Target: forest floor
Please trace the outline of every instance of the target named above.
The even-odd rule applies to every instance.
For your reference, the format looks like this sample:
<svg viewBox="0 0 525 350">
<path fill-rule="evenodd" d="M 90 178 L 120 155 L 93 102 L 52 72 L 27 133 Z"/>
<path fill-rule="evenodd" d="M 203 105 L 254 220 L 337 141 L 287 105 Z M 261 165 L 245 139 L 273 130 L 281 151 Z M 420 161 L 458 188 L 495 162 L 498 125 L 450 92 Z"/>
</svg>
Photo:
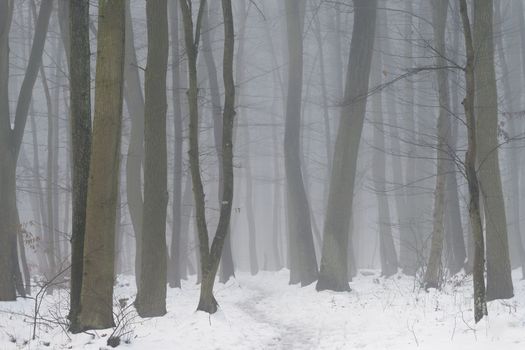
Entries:
<svg viewBox="0 0 525 350">
<path fill-rule="evenodd" d="M 442 291 L 432 290 L 428 292 L 419 289 L 413 278 L 400 275 L 388 279 L 380 278 L 376 270 L 362 270 L 351 284 L 352 291 L 346 293 L 316 292 L 314 284 L 303 288 L 288 285 L 288 272 L 283 270 L 278 272 L 262 272 L 253 277 L 245 273 L 238 273 L 236 279 L 216 286 L 216 297 L 220 304 L 220 311 L 213 316 L 195 311 L 199 290 L 194 278 L 183 282 L 182 289 L 168 289 L 168 314 L 161 318 L 139 319 L 131 305 L 116 311 L 118 327 L 116 333 L 122 335 L 120 348 L 157 350 L 164 349 L 352 349 L 392 350 L 419 349 L 475 350 L 498 349 L 525 349 L 525 281 L 520 280 L 518 271 L 514 271 L 515 298 L 503 301 L 489 302 L 489 316 L 476 325 L 473 320 L 471 278 L 457 276 L 446 284 Z M 20 299 L 15 303 L 0 303 L 0 350 L 9 349 L 107 349 L 107 339 L 112 335 L 112 329 L 72 335 L 63 331 L 63 321 L 67 311 L 67 291 L 56 291 L 53 295 L 44 296 L 40 311 L 40 320 L 36 330 L 36 339 L 32 341 L 34 306 L 34 299 Z M 128 298 L 128 305 L 133 301 L 134 291 L 133 277 L 119 277 L 115 294 L 116 300 Z"/>
</svg>

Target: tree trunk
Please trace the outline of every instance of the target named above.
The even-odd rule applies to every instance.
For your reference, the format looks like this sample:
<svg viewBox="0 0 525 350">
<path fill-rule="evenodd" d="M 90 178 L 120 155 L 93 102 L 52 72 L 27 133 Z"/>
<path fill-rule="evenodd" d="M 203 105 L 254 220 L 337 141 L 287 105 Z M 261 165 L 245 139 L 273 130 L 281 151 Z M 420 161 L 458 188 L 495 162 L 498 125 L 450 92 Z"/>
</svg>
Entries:
<svg viewBox="0 0 525 350">
<path fill-rule="evenodd" d="M 290 284 L 300 283 L 304 286 L 310 284 L 318 278 L 318 269 L 313 240 L 309 205 L 303 181 L 303 175 L 301 169 L 300 144 L 303 62 L 303 24 L 305 11 L 304 4 L 297 0 L 285 1 L 286 9 L 287 35 L 289 58 L 288 73 L 288 85 L 285 126 L 284 145 L 284 151 L 288 215 L 289 246 L 291 262 L 290 271 Z"/>
<path fill-rule="evenodd" d="M 126 1 L 126 12 L 125 65 L 125 87 L 124 94 L 128 111 L 131 117 L 131 126 L 129 146 L 126 157 L 126 187 L 127 199 L 130 217 L 135 235 L 135 279 L 138 287 L 140 278 L 141 255 L 143 204 L 141 171 L 144 154 L 143 144 L 144 142 L 144 101 L 138 69 L 138 64 L 134 44 L 134 38 L 132 22 L 130 11 L 130 1 Z"/>
<path fill-rule="evenodd" d="M 41 63 L 49 21 L 53 6 L 53 0 L 42 0 L 35 28 L 35 33 L 31 49 L 28 66 L 19 92 L 14 119 L 14 128 L 11 128 L 8 91 L 9 81 L 9 34 L 14 4 L 5 0 L 0 3 L 0 152 L 0 198 L 3 198 L 0 202 L 0 301 L 10 301 L 16 299 L 16 288 L 21 295 L 26 295 L 20 278 L 21 274 L 18 261 L 17 240 L 18 224 L 15 219 L 19 217 L 16 202 L 16 167 L 28 114 L 33 89 Z"/>
<path fill-rule="evenodd" d="M 379 91 L 372 96 L 373 132 L 373 141 L 372 176 L 378 204 L 378 220 L 380 253 L 381 271 L 381 275 L 387 277 L 394 275 L 397 271 L 397 255 L 392 234 L 389 203 L 385 187 L 386 181 L 385 134 L 383 122 L 382 95 Z M 378 38 L 376 45 L 373 61 L 373 69 L 371 73 L 371 82 L 372 86 L 380 86 L 381 82 L 381 74 L 383 66 L 380 53 L 383 48 L 380 44 L 382 40 Z M 383 29 L 383 25 L 379 25 L 379 37 L 381 38 L 386 34 Z"/>
<path fill-rule="evenodd" d="M 484 245 L 483 230 L 480 210 L 479 185 L 476 170 L 477 139 L 474 100 L 476 91 L 475 72 L 475 55 L 466 0 L 459 0 L 466 50 L 467 60 L 465 68 L 466 94 L 463 104 L 465 112 L 468 137 L 468 148 L 465 157 L 465 169 L 470 196 L 469 201 L 469 214 L 470 224 L 475 245 L 473 272 L 474 300 L 474 307 L 475 323 L 479 322 L 487 312 L 487 308 L 485 296 L 484 265 Z"/>
<path fill-rule="evenodd" d="M 181 86 L 180 69 L 179 62 L 180 58 L 179 41 L 179 9 L 177 1 L 173 1 L 169 3 L 169 15 L 172 55 L 172 96 L 174 112 L 173 181 L 172 208 L 172 239 L 170 249 L 170 257 L 168 269 L 168 278 L 169 286 L 173 288 L 181 288 L 181 275 L 186 275 L 186 271 L 182 272 L 181 259 L 181 253 L 183 249 L 187 249 L 187 245 L 181 247 L 181 223 L 182 203 L 183 155 L 183 125 L 180 90 Z"/>
<path fill-rule="evenodd" d="M 209 14 L 211 11 L 207 10 L 203 15 L 203 27 L 202 34 L 203 54 L 208 74 L 212 108 L 214 142 L 218 165 L 219 180 L 218 197 L 219 206 L 221 206 L 223 189 L 222 186 L 224 173 L 221 159 L 222 157 L 221 147 L 222 143 L 222 119 L 220 95 L 220 91 L 218 82 L 217 71 L 213 55 L 211 43 L 211 32 L 217 24 L 216 21 L 211 22 Z M 227 238 L 225 242 L 226 247 L 223 252 L 221 260 L 222 266 L 220 277 L 220 281 L 224 283 L 234 276 L 234 268 L 230 240 Z"/>
<path fill-rule="evenodd" d="M 519 166 L 520 162 L 519 151 L 522 145 L 519 141 L 522 128 L 519 124 L 518 114 L 520 110 L 520 91 L 521 77 L 517 74 L 511 74 L 509 70 L 509 62 L 512 67 L 516 67 L 519 62 L 519 55 L 508 55 L 509 60 L 506 59 L 502 35 L 496 35 L 495 40 L 495 44 L 497 48 L 502 72 L 502 84 L 505 98 L 507 115 L 507 121 L 505 129 L 506 141 L 510 143 L 509 148 L 508 162 L 510 182 L 510 190 L 507 192 L 510 197 L 510 222 L 508 226 L 510 231 L 509 239 L 509 243 L 511 267 L 522 265 L 522 278 L 525 278 L 525 252 L 521 235 L 520 222 L 521 213 L 520 192 L 520 175 Z M 500 5 L 495 3 L 495 17 L 494 21 L 495 27 L 497 33 L 502 33 Z M 506 46 L 511 48 L 520 44 L 515 40 L 511 41 L 515 34 L 510 34 L 511 38 Z M 520 10 L 520 6 L 517 6 L 516 10 Z"/>
<path fill-rule="evenodd" d="M 445 35 L 446 21 L 448 9 L 448 0 L 433 0 L 432 5 L 432 20 L 434 31 L 434 45 L 435 49 L 438 53 L 435 64 L 438 68 L 436 71 L 436 78 L 438 86 L 439 104 L 439 113 L 437 125 L 437 165 L 436 184 L 434 196 L 433 225 L 430 254 L 423 282 L 425 289 L 432 288 L 440 288 L 443 274 L 442 267 L 442 257 L 444 238 L 444 217 L 445 197 L 446 175 L 446 164 L 449 160 L 447 142 L 450 131 L 448 110 L 450 110 L 449 103 L 448 78 L 446 69 L 439 69 L 439 67 L 445 66 L 446 60 L 442 57 L 446 57 L 445 42 Z"/>
<path fill-rule="evenodd" d="M 316 287 L 317 291 L 327 289 L 337 291 L 348 291 L 347 255 L 348 237 L 354 190 L 354 186 L 359 146 L 366 110 L 366 100 L 375 34 L 377 5 L 377 0 L 354 0 L 354 21 L 346 81 L 345 91 L 336 141 L 326 216 L 325 221 L 323 247 L 319 280 Z"/>
<path fill-rule="evenodd" d="M 95 107 L 88 190 L 83 268 L 84 277 L 81 290 L 81 311 L 79 317 L 79 328 L 83 330 L 114 327 L 112 306 L 113 300 L 115 224 L 119 173 L 124 57 L 125 27 L 125 1 L 121 0 L 106 1 L 99 0 L 99 24 L 97 38 L 97 60 L 95 86 Z"/>
<path fill-rule="evenodd" d="M 89 2 L 73 1 L 70 5 L 70 21 L 69 26 L 71 41 L 70 64 L 70 83 L 71 133 L 73 165 L 72 170 L 72 200 L 73 206 L 71 235 L 71 289 L 69 318 L 70 322 L 70 331 L 74 333 L 79 331 L 78 316 L 80 312 L 80 294 L 82 286 L 84 241 L 86 220 L 86 211 L 91 139 L 91 102 L 90 81 L 91 77 L 90 68 L 89 14 Z"/>
<path fill-rule="evenodd" d="M 145 74 L 145 123 L 144 198 L 142 236 L 141 246 L 142 250 L 140 281 L 135 302 L 135 306 L 139 315 L 143 317 L 154 317 L 166 314 L 167 253 L 166 236 L 166 212 L 168 200 L 167 183 L 167 159 L 166 116 L 167 108 L 166 85 L 167 66 L 169 45 L 168 38 L 167 0 L 150 0 L 146 2 L 148 49 L 147 64 Z"/>
<path fill-rule="evenodd" d="M 475 96 L 475 112 L 477 123 L 477 138 L 479 139 L 477 159 L 479 166 L 479 179 L 485 214 L 486 233 L 487 245 L 486 249 L 487 263 L 487 300 L 512 298 L 513 293 L 507 233 L 507 226 L 503 193 L 499 166 L 498 145 L 498 107 L 494 60 L 493 29 L 493 0 L 479 0 L 474 3 L 474 26 L 473 35 L 476 59 L 475 72 L 476 85 Z"/>
</svg>

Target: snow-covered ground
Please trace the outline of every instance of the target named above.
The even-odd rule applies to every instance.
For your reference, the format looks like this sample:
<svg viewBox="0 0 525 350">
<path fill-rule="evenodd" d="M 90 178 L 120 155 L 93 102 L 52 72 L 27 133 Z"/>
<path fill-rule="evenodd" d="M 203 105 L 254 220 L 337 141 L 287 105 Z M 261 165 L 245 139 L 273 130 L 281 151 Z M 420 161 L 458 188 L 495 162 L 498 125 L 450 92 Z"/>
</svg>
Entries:
<svg viewBox="0 0 525 350">
<path fill-rule="evenodd" d="M 220 311 L 213 316 L 195 311 L 199 291 L 194 279 L 183 282 L 183 289 L 168 289 L 168 314 L 162 318 L 141 319 L 136 316 L 132 306 L 116 312 L 122 320 L 117 332 L 124 334 L 119 348 L 156 350 L 170 349 L 381 349 L 500 350 L 525 349 L 525 281 L 520 281 L 515 270 L 515 297 L 510 300 L 489 302 L 489 317 L 475 325 L 473 320 L 470 278 L 457 278 L 447 284 L 443 291 L 424 292 L 418 288 L 413 279 L 399 275 L 388 279 L 379 278 L 377 271 L 361 271 L 351 284 L 352 291 L 348 293 L 316 292 L 313 285 L 303 288 L 288 285 L 288 272 L 284 270 L 279 272 L 263 272 L 254 277 L 238 272 L 236 280 L 216 285 L 216 297 L 220 304 Z M 20 300 L 15 303 L 0 303 L 0 349 L 109 349 L 106 343 L 113 330 L 95 331 L 77 335 L 67 335 L 59 322 L 67 312 L 67 293 L 63 291 L 44 298 L 40 313 L 47 321 L 37 327 L 35 340 L 31 340 L 33 328 L 34 300 Z M 116 300 L 126 298 L 132 301 L 134 295 L 133 278 L 121 277 L 116 290 Z"/>
</svg>

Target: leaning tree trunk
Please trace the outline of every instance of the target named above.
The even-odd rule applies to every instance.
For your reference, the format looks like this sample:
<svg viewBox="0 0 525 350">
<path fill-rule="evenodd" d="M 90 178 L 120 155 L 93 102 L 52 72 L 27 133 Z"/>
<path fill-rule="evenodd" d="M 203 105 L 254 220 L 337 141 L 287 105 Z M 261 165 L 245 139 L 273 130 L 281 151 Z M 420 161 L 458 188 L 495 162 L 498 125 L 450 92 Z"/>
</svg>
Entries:
<svg viewBox="0 0 525 350">
<path fill-rule="evenodd" d="M 144 198 L 142 236 L 141 249 L 142 247 L 141 271 L 135 304 L 138 314 L 142 317 L 154 317 L 166 314 L 167 253 L 166 236 L 166 214 L 168 200 L 167 183 L 167 155 L 166 122 L 167 103 L 166 90 L 166 80 L 169 44 L 168 37 L 167 0 L 148 0 L 146 4 L 148 45 L 147 64 L 145 74 L 145 110 L 144 123 L 145 136 L 144 183 Z"/>
<path fill-rule="evenodd" d="M 218 165 L 219 184 L 218 189 L 218 202 L 221 206 L 223 189 L 222 186 L 224 174 L 222 163 L 222 152 L 221 148 L 222 144 L 222 110 L 220 98 L 220 92 L 216 67 L 211 44 L 212 39 L 211 35 L 211 31 L 217 24 L 215 20 L 212 24 L 209 14 L 213 12 L 208 9 L 203 15 L 203 25 L 202 36 L 203 54 L 208 74 L 212 108 L 213 130 L 214 142 Z M 225 248 L 222 253 L 221 262 L 220 282 L 226 283 L 234 275 L 234 268 L 230 239 L 228 234 L 225 243 Z"/>
<path fill-rule="evenodd" d="M 348 236 L 354 191 L 354 186 L 359 145 L 366 112 L 366 100 L 375 34 L 377 5 L 377 0 L 354 0 L 354 21 L 346 81 L 345 91 L 334 153 L 333 167 L 330 180 L 330 186 L 324 230 L 324 237 L 320 272 L 316 290 L 348 291 L 347 254 Z"/>
<path fill-rule="evenodd" d="M 300 283 L 303 287 L 317 280 L 318 272 L 311 225 L 310 211 L 301 169 L 300 142 L 303 64 L 303 37 L 304 6 L 299 0 L 290 0 L 285 2 L 286 8 L 287 37 L 289 57 L 288 76 L 288 87 L 286 109 L 284 144 L 284 154 L 287 196 L 289 243 L 290 259 L 290 284 Z"/>
<path fill-rule="evenodd" d="M 479 178 L 484 207 L 487 245 L 486 249 L 487 267 L 487 300 L 512 298 L 513 293 L 507 233 L 507 225 L 499 164 L 498 135 L 498 102 L 495 73 L 493 35 L 493 0 L 479 0 L 474 2 L 474 28 L 473 33 L 476 61 L 474 73 L 476 82 L 475 99 L 476 131 L 479 142 L 478 147 L 477 161 L 479 165 Z"/>
<path fill-rule="evenodd" d="M 125 28 L 125 0 L 99 0 L 99 24 L 97 38 L 97 60 L 95 86 L 95 107 L 88 190 L 83 268 L 84 277 L 81 290 L 81 311 L 79 317 L 79 328 L 83 330 L 114 327 L 113 314 L 114 254 L 116 210 L 119 177 L 122 108 Z"/>
<path fill-rule="evenodd" d="M 475 55 L 466 0 L 459 0 L 460 4 L 460 10 L 463 26 L 467 58 L 465 69 L 466 91 L 466 95 L 463 104 L 465 110 L 468 139 L 468 148 L 465 157 L 465 171 L 467 179 L 470 197 L 469 202 L 469 214 L 470 224 L 475 245 L 473 272 L 474 298 L 474 311 L 476 324 L 487 312 L 485 293 L 484 266 L 484 245 L 483 230 L 480 209 L 480 199 L 479 184 L 476 169 L 477 142 L 476 123 L 474 111 L 475 86 Z"/>
<path fill-rule="evenodd" d="M 41 64 L 43 51 L 53 4 L 53 0 L 42 0 L 35 28 L 35 33 L 31 49 L 28 66 L 19 92 L 14 119 L 14 128 L 11 128 L 8 87 L 9 83 L 9 35 L 14 3 L 6 1 L 0 2 L 0 165 L 0 198 L 3 198 L 0 202 L 0 301 L 7 301 L 16 300 L 16 289 L 21 295 L 25 295 L 19 267 L 17 245 L 18 219 L 18 211 L 16 203 L 16 167 L 28 114 L 33 89 Z"/>
<path fill-rule="evenodd" d="M 82 283 L 83 267 L 83 259 L 86 211 L 90 153 L 91 145 L 91 131 L 90 52 L 89 29 L 89 2 L 73 1 L 70 5 L 70 20 L 69 27 L 71 40 L 70 63 L 70 95 L 72 156 L 73 160 L 72 175 L 72 204 L 73 202 L 71 241 L 71 277 L 70 310 L 68 317 L 70 321 L 70 331 L 74 333 L 79 331 L 78 316 L 80 312 L 80 295 Z"/>
</svg>

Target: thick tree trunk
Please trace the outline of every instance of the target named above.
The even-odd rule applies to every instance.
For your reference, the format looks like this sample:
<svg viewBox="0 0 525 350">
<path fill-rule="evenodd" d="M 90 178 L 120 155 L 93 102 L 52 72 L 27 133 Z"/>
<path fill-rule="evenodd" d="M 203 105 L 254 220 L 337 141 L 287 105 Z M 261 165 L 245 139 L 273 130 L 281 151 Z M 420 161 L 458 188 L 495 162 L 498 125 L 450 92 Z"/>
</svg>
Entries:
<svg viewBox="0 0 525 350">
<path fill-rule="evenodd" d="M 140 281 L 135 302 L 135 306 L 139 315 L 143 317 L 154 317 L 166 314 L 167 253 L 166 236 L 166 214 L 168 200 L 167 183 L 167 155 L 166 122 L 167 103 L 166 90 L 166 82 L 168 55 L 168 37 L 167 0 L 148 0 L 146 4 L 148 47 L 147 64 L 145 74 L 145 126 L 144 197 L 142 239 L 141 245 L 142 251 Z"/>
<path fill-rule="evenodd" d="M 366 110 L 366 100 L 375 34 L 377 5 L 377 0 L 354 0 L 354 21 L 346 81 L 345 92 L 336 141 L 328 201 L 327 212 L 325 220 L 323 248 L 319 278 L 316 289 L 322 290 L 349 291 L 347 267 L 347 255 L 348 237 L 354 190 L 354 186 L 359 146 Z"/>
<path fill-rule="evenodd" d="M 89 2 L 73 1 L 70 5 L 70 21 L 69 26 L 71 41 L 70 64 L 70 95 L 72 156 L 73 160 L 72 175 L 72 200 L 73 204 L 71 236 L 71 289 L 69 318 L 70 322 L 70 330 L 74 333 L 79 331 L 78 316 L 80 312 L 80 294 L 82 285 L 84 241 L 86 220 L 86 211 L 91 139 L 91 102 L 90 81 L 91 77 L 90 68 L 89 14 Z"/>
<path fill-rule="evenodd" d="M 288 76 L 288 85 L 285 126 L 284 145 L 284 151 L 288 215 L 289 246 L 291 263 L 290 270 L 290 284 L 300 283 L 304 286 L 310 284 L 318 278 L 318 269 L 313 240 L 309 205 L 303 181 L 303 175 L 301 169 L 300 144 L 301 114 L 303 70 L 303 38 L 304 4 L 297 0 L 285 1 L 286 9 L 287 37 L 289 57 Z"/>
<path fill-rule="evenodd" d="M 494 60 L 493 29 L 493 0 L 479 0 L 474 3 L 474 27 L 473 34 L 476 60 L 475 71 L 476 86 L 475 95 L 475 112 L 477 124 L 478 151 L 477 158 L 479 166 L 479 178 L 484 207 L 487 245 L 486 249 L 487 265 L 487 300 L 502 299 L 510 298 L 514 295 L 511 274 L 507 233 L 507 226 L 499 163 L 498 136 L 498 107 Z"/>
<path fill-rule="evenodd" d="M 114 326 L 113 315 L 114 254 L 116 209 L 119 177 L 121 121 L 122 113 L 125 24 L 125 0 L 104 1 L 99 0 L 99 23 L 97 39 L 97 61 L 95 85 L 95 107 L 88 190 L 83 268 L 84 277 L 81 290 L 81 311 L 79 317 L 79 328 L 83 330 L 108 328 Z"/>
</svg>

